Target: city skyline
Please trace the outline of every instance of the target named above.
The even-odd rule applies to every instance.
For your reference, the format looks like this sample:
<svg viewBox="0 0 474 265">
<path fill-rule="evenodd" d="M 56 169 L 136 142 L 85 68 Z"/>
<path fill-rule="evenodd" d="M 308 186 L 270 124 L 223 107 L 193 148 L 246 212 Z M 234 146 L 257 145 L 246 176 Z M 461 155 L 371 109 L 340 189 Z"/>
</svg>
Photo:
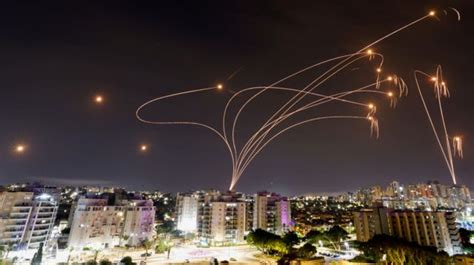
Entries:
<svg viewBox="0 0 474 265">
<path fill-rule="evenodd" d="M 460 4 L 456 7 L 461 13 L 461 21 L 443 1 L 403 4 L 401 10 L 394 10 L 391 5 L 380 3 L 370 5 L 361 10 L 328 2 L 296 6 L 282 2 L 255 5 L 230 3 L 205 6 L 194 4 L 185 8 L 177 4 L 132 6 L 123 4 L 112 6 L 97 4 L 68 9 L 61 5 L 34 4 L 30 5 L 10 4 L 3 10 L 2 27 L 9 33 L 1 38 L 5 56 L 3 65 L 5 94 L 0 100 L 2 104 L 3 135 L 0 139 L 0 177 L 3 184 L 26 181 L 55 182 L 61 184 L 114 184 L 135 189 L 154 188 L 172 192 L 206 188 L 227 189 L 231 164 L 224 146 L 204 130 L 194 128 L 145 126 L 134 119 L 134 111 L 141 103 L 153 98 L 194 88 L 224 84 L 224 91 L 215 91 L 209 96 L 193 98 L 197 105 L 186 99 L 179 104 L 168 102 L 153 110 L 166 118 L 194 117 L 217 124 L 219 116 L 213 116 L 231 95 L 226 90 L 239 90 L 251 85 L 267 85 L 279 78 L 318 61 L 355 51 L 381 36 L 436 9 L 440 20 L 430 19 L 373 48 L 385 56 L 388 70 L 402 76 L 410 89 L 408 97 L 402 99 L 395 110 L 388 103 L 375 98 L 381 126 L 379 139 L 370 138 L 367 125 L 356 122 L 329 122 L 323 126 L 315 124 L 292 131 L 270 146 L 249 168 L 237 187 L 239 191 L 271 190 L 291 195 L 313 192 L 330 192 L 353 189 L 355 181 L 359 186 L 382 185 L 396 179 L 405 182 L 425 182 L 431 179 L 450 184 L 451 179 L 417 96 L 411 75 L 414 69 L 435 72 L 437 64 L 443 65 L 445 78 L 451 87 L 451 98 L 444 101 L 448 127 L 453 135 L 461 135 L 465 140 L 464 160 L 456 160 L 458 184 L 474 187 L 472 157 L 474 128 L 470 116 L 474 110 L 470 101 L 474 96 L 469 86 L 471 79 L 467 58 L 473 55 L 474 38 L 466 33 L 474 22 L 468 15 L 474 4 Z M 249 124 L 242 125 L 245 134 L 260 117 L 251 115 Z M 266 106 L 281 102 L 279 97 L 273 97 L 262 103 Z M 426 97 L 435 102 L 431 89 L 427 87 Z M 346 80 L 337 80 L 343 86 L 349 85 Z M 256 112 L 263 108 L 256 104 Z"/>
</svg>

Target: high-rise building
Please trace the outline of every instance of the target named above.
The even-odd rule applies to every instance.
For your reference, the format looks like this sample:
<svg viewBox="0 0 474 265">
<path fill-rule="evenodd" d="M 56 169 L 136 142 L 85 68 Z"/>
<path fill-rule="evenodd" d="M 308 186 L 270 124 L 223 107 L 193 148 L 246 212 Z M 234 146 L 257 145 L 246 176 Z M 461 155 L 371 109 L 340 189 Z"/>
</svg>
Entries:
<svg viewBox="0 0 474 265">
<path fill-rule="evenodd" d="M 74 211 L 71 212 L 72 218 L 70 218 L 70 232 L 68 242 L 69 247 L 80 248 L 84 247 L 105 248 L 112 247 L 118 245 L 138 246 L 143 240 L 151 238 L 154 232 L 155 214 L 155 208 L 151 200 L 143 200 L 139 198 L 127 199 L 122 199 L 114 201 L 105 196 L 91 197 L 81 197 L 74 205 Z"/>
<path fill-rule="evenodd" d="M 199 195 L 200 208 L 199 206 L 198 223 L 199 227 L 198 232 L 198 236 L 201 244 L 206 245 L 221 245 L 227 243 L 234 243 L 243 242 L 245 234 L 248 230 L 247 223 L 247 204 L 243 195 L 239 193 L 229 193 L 221 194 L 217 192 L 200 192 Z"/>
<path fill-rule="evenodd" d="M 199 197 L 197 194 L 190 192 L 186 193 L 178 193 L 176 199 L 176 225 L 178 230 L 183 231 L 189 233 L 193 233 L 197 232 L 198 221 L 198 217 Z"/>
<path fill-rule="evenodd" d="M 45 246 L 50 238 L 51 233 L 56 217 L 58 206 L 57 201 L 51 196 L 47 194 L 36 194 L 32 192 L 0 192 L 0 245 L 12 244 L 17 249 L 31 249 L 38 248 L 42 242 Z"/>
<path fill-rule="evenodd" d="M 278 234 L 282 234 L 286 232 L 291 229 L 291 211 L 290 204 L 287 198 L 279 195 L 275 193 L 271 193 L 265 191 L 257 193 L 254 197 L 253 216 L 253 229 L 262 229 L 274 233 Z"/>
<path fill-rule="evenodd" d="M 274 233 L 282 234 L 291 228 L 291 213 L 290 204 L 287 198 L 274 193 L 261 192 L 254 196 L 247 196 L 241 193 L 231 192 L 222 193 L 214 190 L 208 191 L 198 191 L 190 193 L 178 193 L 177 198 L 176 216 L 177 222 L 177 228 L 182 231 L 191 232 L 195 231 L 200 244 L 205 245 L 219 245 L 227 243 L 235 243 L 242 242 L 245 236 L 250 230 L 259 228 Z"/>
<path fill-rule="evenodd" d="M 365 209 L 353 213 L 355 229 L 356 229 L 357 240 L 365 242 L 371 239 L 374 235 L 381 234 L 385 234 L 401 238 L 410 242 L 414 242 L 422 246 L 436 247 L 439 251 L 444 251 L 451 255 L 461 253 L 459 232 L 456 227 L 455 218 L 454 214 L 449 212 L 433 211 L 420 211 L 394 210 L 386 208 L 374 208 L 372 209 Z"/>
<path fill-rule="evenodd" d="M 377 207 L 370 209 L 362 209 L 359 211 L 353 213 L 353 221 L 356 233 L 356 237 L 358 241 L 365 242 L 371 239 L 374 235 L 379 234 L 390 234 L 390 231 L 388 221 L 388 214 L 389 208 Z"/>
</svg>

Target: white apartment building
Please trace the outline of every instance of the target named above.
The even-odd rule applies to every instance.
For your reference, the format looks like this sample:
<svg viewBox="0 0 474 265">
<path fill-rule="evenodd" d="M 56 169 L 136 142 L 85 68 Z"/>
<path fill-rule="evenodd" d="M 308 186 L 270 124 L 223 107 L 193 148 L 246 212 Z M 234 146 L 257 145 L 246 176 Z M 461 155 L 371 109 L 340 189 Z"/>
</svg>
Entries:
<svg viewBox="0 0 474 265">
<path fill-rule="evenodd" d="M 220 202 L 213 202 L 211 206 L 210 217 L 210 236 L 213 244 L 234 243 L 243 242 L 246 230 L 246 206 L 245 202 L 234 201 L 228 202 L 222 201 Z"/>
<path fill-rule="evenodd" d="M 250 230 L 259 228 L 274 233 L 282 234 L 291 228 L 291 216 L 290 203 L 286 198 L 273 193 L 262 192 L 254 196 L 245 196 L 244 194 L 232 192 L 221 193 L 217 191 L 212 190 L 210 191 L 200 191 L 178 194 L 176 211 L 177 225 L 177 229 L 187 232 L 196 232 L 199 241 L 201 245 L 221 245 L 229 243 L 236 243 L 243 242 L 245 236 Z"/>
<path fill-rule="evenodd" d="M 214 191 L 210 192 L 198 192 L 199 196 L 198 225 L 198 237 L 201 245 L 220 245 L 228 243 L 238 243 L 244 241 L 244 237 L 247 231 L 247 206 L 242 194 L 234 193 L 219 194 Z"/>
<path fill-rule="evenodd" d="M 196 233 L 198 224 L 198 210 L 199 198 L 197 194 L 193 193 L 178 193 L 176 200 L 176 219 L 177 229 L 184 232 L 189 233 Z"/>
<path fill-rule="evenodd" d="M 385 234 L 405 239 L 410 242 L 414 242 L 422 246 L 436 247 L 439 251 L 444 251 L 451 255 L 457 254 L 461 253 L 460 240 L 459 233 L 456 227 L 455 219 L 455 215 L 449 212 L 433 211 L 407 211 L 393 210 L 386 208 L 376 208 L 372 209 L 365 209 L 353 213 L 354 220 L 354 224 L 358 241 L 366 242 L 371 239 L 374 235 L 381 234 Z"/>
<path fill-rule="evenodd" d="M 5 245 L 12 244 L 15 249 L 37 249 L 42 242 L 45 246 L 50 238 L 51 233 L 57 213 L 58 205 L 56 201 L 51 196 L 47 194 L 36 195 L 32 192 L 0 192 L 0 245 Z"/>
<path fill-rule="evenodd" d="M 151 200 L 122 200 L 110 206 L 107 198 L 91 198 L 81 197 L 75 204 L 74 210 L 71 214 L 70 233 L 68 243 L 68 247 L 79 248 L 87 247 L 100 248 L 106 248 L 118 245 L 138 246 L 143 240 L 151 238 L 154 232 L 155 214 L 155 209 Z"/>
<path fill-rule="evenodd" d="M 264 192 L 259 192 L 254 196 L 253 217 L 253 229 L 262 229 L 272 233 L 281 234 L 285 233 L 291 229 L 291 212 L 290 203 L 287 198 L 274 193 Z"/>
</svg>

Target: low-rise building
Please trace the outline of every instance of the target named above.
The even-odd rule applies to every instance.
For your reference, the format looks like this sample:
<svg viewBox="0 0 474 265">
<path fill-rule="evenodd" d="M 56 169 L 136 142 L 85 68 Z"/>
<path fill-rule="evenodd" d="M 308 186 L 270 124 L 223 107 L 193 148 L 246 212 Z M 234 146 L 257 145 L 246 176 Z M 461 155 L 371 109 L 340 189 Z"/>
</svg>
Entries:
<svg viewBox="0 0 474 265">
<path fill-rule="evenodd" d="M 138 246 L 143 240 L 151 238 L 154 232 L 155 214 L 155 209 L 151 200 L 132 199 L 130 200 L 119 200 L 112 203 L 107 196 L 89 198 L 85 196 L 78 199 L 74 206 L 74 210 L 70 219 L 70 232 L 68 242 L 68 247 L 79 248 L 87 247 L 102 248 L 106 248 L 118 245 Z"/>
</svg>

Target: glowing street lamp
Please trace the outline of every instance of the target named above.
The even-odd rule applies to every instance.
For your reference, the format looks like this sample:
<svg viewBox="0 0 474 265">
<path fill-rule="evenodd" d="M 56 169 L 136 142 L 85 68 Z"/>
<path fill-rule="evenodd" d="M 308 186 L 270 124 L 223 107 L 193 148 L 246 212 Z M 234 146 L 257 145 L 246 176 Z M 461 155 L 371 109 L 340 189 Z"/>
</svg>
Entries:
<svg viewBox="0 0 474 265">
<path fill-rule="evenodd" d="M 219 90 L 222 90 L 223 89 L 223 85 L 221 84 L 217 84 L 216 88 Z"/>
</svg>

